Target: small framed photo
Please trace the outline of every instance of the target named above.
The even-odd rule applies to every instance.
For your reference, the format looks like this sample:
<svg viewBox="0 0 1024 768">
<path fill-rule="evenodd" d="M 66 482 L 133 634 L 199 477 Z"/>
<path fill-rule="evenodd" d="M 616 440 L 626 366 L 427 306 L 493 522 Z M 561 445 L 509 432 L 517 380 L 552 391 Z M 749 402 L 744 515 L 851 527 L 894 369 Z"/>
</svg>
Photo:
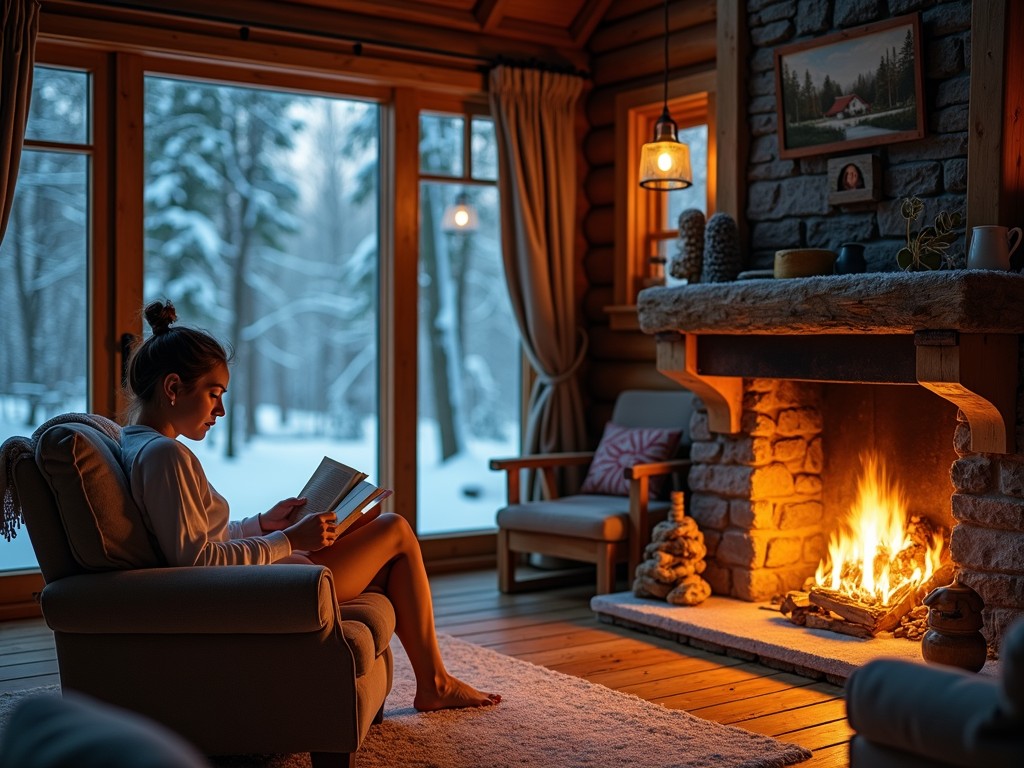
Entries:
<svg viewBox="0 0 1024 768">
<path fill-rule="evenodd" d="M 775 50 L 776 97 L 779 132 L 779 158 L 786 159 L 843 151 L 922 138 L 925 132 L 920 19 L 917 13 L 903 16 L 780 47 Z"/>
<path fill-rule="evenodd" d="M 828 159 L 827 168 L 828 198 L 829 205 L 838 205 L 877 200 L 879 196 L 880 176 L 880 165 L 878 157 L 872 153 Z"/>
</svg>

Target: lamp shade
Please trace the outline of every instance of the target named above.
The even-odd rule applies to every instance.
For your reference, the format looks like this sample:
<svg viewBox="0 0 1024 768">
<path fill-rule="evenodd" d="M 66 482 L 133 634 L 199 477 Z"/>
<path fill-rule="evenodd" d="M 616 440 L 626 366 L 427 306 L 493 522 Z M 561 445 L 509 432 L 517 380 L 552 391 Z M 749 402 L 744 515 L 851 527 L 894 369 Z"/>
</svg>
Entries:
<svg viewBox="0 0 1024 768">
<path fill-rule="evenodd" d="M 655 133 L 654 140 L 643 145 L 640 162 L 640 185 L 645 188 L 662 191 L 682 189 L 692 186 L 692 177 L 689 147 L 678 140 L 674 121 L 670 118 L 667 107 L 655 125 Z"/>
</svg>

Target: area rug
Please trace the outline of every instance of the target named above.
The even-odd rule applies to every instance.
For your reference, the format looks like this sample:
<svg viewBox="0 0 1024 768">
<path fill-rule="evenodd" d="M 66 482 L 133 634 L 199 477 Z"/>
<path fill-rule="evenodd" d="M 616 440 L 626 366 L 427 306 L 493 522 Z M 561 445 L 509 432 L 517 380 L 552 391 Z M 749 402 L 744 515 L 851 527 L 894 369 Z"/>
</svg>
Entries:
<svg viewBox="0 0 1024 768">
<path fill-rule="evenodd" d="M 920 643 L 893 637 L 891 633 L 880 633 L 877 637 L 866 640 L 828 631 L 797 626 L 776 610 L 768 610 L 767 605 L 714 596 L 695 607 L 676 606 L 660 601 L 635 597 L 630 591 L 596 596 L 591 599 L 591 609 L 601 617 L 607 617 L 618 623 L 650 629 L 663 636 L 676 635 L 751 654 L 764 663 L 781 662 L 792 666 L 794 671 L 800 673 L 807 671 L 820 673 L 834 682 L 841 683 L 857 668 L 872 659 L 880 657 L 895 658 L 922 663 Z M 982 674 L 997 674 L 998 662 L 989 661 Z"/>
<path fill-rule="evenodd" d="M 501 692 L 504 701 L 498 706 L 471 710 L 418 713 L 410 706 L 415 688 L 406 655 L 396 642 L 395 684 L 386 704 L 384 723 L 372 727 L 356 758 L 360 768 L 477 768 L 486 767 L 573 768 L 620 766 L 642 768 L 775 768 L 807 760 L 812 754 L 802 747 L 706 720 L 488 650 L 442 634 L 440 641 L 446 664 L 453 673 L 489 691 Z M 217 759 L 216 765 L 234 768 L 308 768 L 308 754 L 272 756 L 243 756 Z M 1 709 L 10 701 L 0 696 L 0 729 L 7 716 Z"/>
</svg>

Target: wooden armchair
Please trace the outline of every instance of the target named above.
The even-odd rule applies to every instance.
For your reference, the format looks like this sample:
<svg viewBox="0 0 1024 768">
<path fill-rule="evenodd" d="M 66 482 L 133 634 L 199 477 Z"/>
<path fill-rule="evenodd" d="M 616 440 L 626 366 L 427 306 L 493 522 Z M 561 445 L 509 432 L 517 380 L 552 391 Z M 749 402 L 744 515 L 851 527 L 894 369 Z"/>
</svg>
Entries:
<svg viewBox="0 0 1024 768">
<path fill-rule="evenodd" d="M 516 567 L 520 553 L 534 553 L 596 564 L 597 570 L 596 590 L 599 595 L 614 591 L 616 565 L 625 560 L 631 577 L 649 540 L 652 526 L 666 517 L 669 504 L 664 498 L 650 498 L 651 479 L 688 470 L 689 460 L 683 457 L 623 466 L 628 489 L 623 495 L 581 492 L 558 496 L 557 471 L 570 467 L 586 467 L 594 460 L 595 452 L 576 452 L 493 459 L 489 468 L 507 472 L 507 505 L 497 512 L 499 590 L 507 593 L 529 588 L 544 588 L 563 582 L 559 578 L 537 578 L 517 582 Z M 674 428 L 683 432 L 674 454 L 687 455 L 689 442 L 685 437 L 692 406 L 692 394 L 686 391 L 653 391 L 631 390 L 620 394 L 613 411 L 612 423 L 627 428 Z M 540 472 L 544 496 L 541 501 L 523 501 L 520 475 L 524 469 Z"/>
</svg>

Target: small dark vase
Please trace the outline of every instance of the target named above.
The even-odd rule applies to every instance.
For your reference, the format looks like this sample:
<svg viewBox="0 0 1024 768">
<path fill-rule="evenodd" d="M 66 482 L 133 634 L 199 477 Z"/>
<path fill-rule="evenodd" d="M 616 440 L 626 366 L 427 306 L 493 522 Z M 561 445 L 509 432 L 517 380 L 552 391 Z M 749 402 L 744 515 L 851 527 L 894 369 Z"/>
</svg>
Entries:
<svg viewBox="0 0 1024 768">
<path fill-rule="evenodd" d="M 960 582 L 958 574 L 951 585 L 935 589 L 924 598 L 923 603 L 929 607 L 928 628 L 922 639 L 922 657 L 929 662 L 954 666 L 977 672 L 984 666 L 987 656 L 987 644 L 981 632 L 983 601 L 976 591 Z"/>
<path fill-rule="evenodd" d="M 865 245 L 857 243 L 844 243 L 840 247 L 834 269 L 835 274 L 847 274 L 862 273 L 866 271 L 866 262 L 864 254 Z"/>
</svg>

